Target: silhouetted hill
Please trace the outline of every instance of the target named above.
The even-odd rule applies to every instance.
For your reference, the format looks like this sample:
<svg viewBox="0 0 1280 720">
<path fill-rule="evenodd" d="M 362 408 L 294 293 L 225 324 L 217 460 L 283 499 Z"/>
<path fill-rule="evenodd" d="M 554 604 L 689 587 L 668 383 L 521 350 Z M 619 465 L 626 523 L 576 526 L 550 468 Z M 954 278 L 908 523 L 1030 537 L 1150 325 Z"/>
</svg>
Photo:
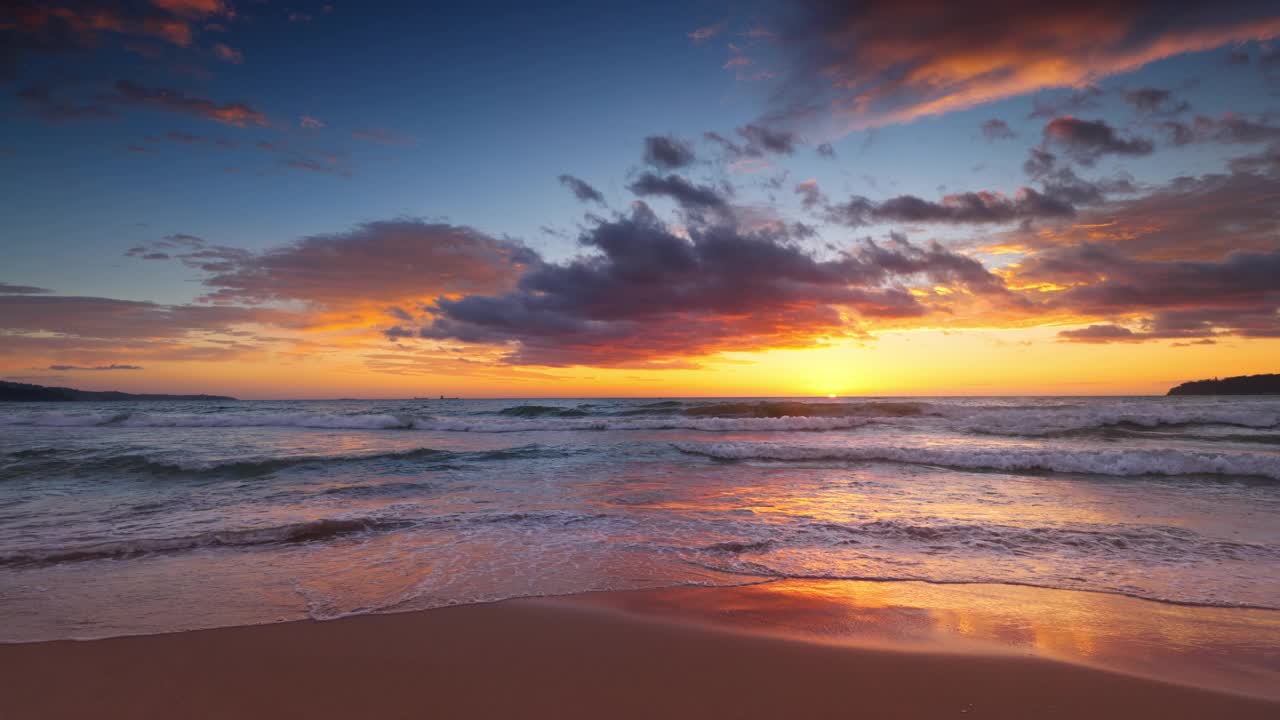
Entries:
<svg viewBox="0 0 1280 720">
<path fill-rule="evenodd" d="M 1280 394 L 1280 374 L 1261 374 L 1257 375 L 1230 377 L 1221 379 L 1202 380 L 1183 383 L 1169 390 L 1167 394 L 1171 396 L 1179 395 L 1267 395 Z"/>
<path fill-rule="evenodd" d="M 0 401 L 63 401 L 161 401 L 165 400 L 188 401 L 214 400 L 219 401 L 235 400 L 235 398 L 224 396 L 199 394 L 195 395 L 139 394 L 110 391 L 86 391 L 63 387 L 50 387 L 16 382 L 0 381 Z"/>
</svg>

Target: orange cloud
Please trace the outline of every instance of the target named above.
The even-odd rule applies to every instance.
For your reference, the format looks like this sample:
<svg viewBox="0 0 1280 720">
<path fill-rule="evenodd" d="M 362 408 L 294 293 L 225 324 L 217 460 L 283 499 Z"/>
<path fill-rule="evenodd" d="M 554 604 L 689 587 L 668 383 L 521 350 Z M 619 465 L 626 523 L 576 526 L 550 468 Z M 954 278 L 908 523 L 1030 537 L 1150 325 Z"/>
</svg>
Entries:
<svg viewBox="0 0 1280 720">
<path fill-rule="evenodd" d="M 1280 36 L 1280 11 L 1255 3 L 1135 2 L 1012 3 L 995 0 L 972 2 L 890 2 L 886 0 L 814 7 L 805 20 L 783 35 L 783 46 L 795 56 L 793 87 L 819 93 L 819 100 L 793 94 L 789 99 L 809 111 L 826 103 L 835 113 L 832 130 L 836 134 L 943 114 L 1048 88 L 1083 87 L 1106 77 L 1132 71 L 1156 60 L 1236 43 L 1267 40 Z"/>
</svg>

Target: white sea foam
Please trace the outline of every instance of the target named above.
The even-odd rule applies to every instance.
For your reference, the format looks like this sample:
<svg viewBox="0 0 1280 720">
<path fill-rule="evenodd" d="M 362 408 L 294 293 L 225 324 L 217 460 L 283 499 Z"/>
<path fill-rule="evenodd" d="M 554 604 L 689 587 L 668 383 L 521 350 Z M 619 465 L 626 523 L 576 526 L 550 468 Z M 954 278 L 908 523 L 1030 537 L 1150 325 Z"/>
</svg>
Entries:
<svg viewBox="0 0 1280 720">
<path fill-rule="evenodd" d="M 1236 453 L 1191 452 L 1173 449 L 1052 449 L 1030 448 L 967 449 L 873 445 L 817 447 L 762 442 L 742 443 L 681 443 L 674 446 L 685 452 L 725 460 L 814 461 L 819 460 L 880 461 L 943 466 L 962 469 L 1016 471 L 1043 471 L 1121 476 L 1160 475 L 1206 475 L 1257 476 L 1280 480 L 1280 456 L 1273 454 L 1240 452 Z"/>
</svg>

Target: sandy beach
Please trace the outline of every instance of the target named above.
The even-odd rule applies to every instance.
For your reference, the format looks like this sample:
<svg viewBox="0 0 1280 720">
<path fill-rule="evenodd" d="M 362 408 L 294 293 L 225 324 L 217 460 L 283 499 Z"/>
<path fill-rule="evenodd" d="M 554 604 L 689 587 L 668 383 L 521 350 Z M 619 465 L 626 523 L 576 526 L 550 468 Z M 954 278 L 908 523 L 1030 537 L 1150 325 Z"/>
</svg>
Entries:
<svg viewBox="0 0 1280 720">
<path fill-rule="evenodd" d="M 747 600 L 759 626 L 763 599 L 773 593 L 771 623 L 788 625 L 776 588 L 666 590 L 503 602 L 406 613 L 84 641 L 0 645 L 0 669 L 7 689 L 0 697 L 0 718 L 377 718 L 445 717 L 668 718 L 862 717 L 1107 718 L 1273 718 L 1280 712 L 1278 702 L 1011 652 L 982 652 L 963 646 L 862 644 L 846 633 L 842 642 L 821 642 L 747 627 L 732 616 Z M 713 606 L 722 608 L 721 622 L 695 618 Z"/>
</svg>

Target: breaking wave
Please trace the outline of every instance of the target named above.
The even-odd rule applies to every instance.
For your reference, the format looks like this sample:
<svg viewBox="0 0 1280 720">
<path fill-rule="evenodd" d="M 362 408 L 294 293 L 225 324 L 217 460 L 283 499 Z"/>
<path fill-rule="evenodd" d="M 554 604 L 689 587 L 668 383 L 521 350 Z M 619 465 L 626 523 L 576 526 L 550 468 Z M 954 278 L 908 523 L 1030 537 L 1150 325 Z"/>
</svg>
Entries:
<svg viewBox="0 0 1280 720">
<path fill-rule="evenodd" d="M 1280 458 L 1272 454 L 1195 452 L 1172 449 L 1084 449 L 1080 450 L 1007 448 L 998 449 L 959 449 L 932 447 L 860 446 L 844 447 L 812 447 L 765 443 L 674 443 L 675 447 L 684 452 L 724 460 L 819 461 L 878 461 L 949 467 L 968 470 L 1040 471 L 1120 476 L 1162 475 L 1166 476 L 1207 475 L 1258 477 L 1280 480 Z"/>
<path fill-rule="evenodd" d="M 146 413 L 72 414 L 50 412 L 0 418 L 0 426 L 37 426 L 149 428 L 242 428 L 265 427 L 366 430 L 407 430 L 492 433 L 543 431 L 667 430 L 715 431 L 817 431 L 847 429 L 865 424 L 865 418 L 849 416 L 797 416 L 761 417 L 613 416 L 587 417 L 569 414 L 578 411 L 531 406 L 522 406 L 520 412 L 500 412 L 498 416 L 466 415 L 440 417 L 384 414 L 342 415 L 303 413 L 150 414 Z"/>
<path fill-rule="evenodd" d="M 456 452 L 424 448 L 391 452 L 331 455 L 306 455 L 257 459 L 184 463 L 134 454 L 127 454 L 104 457 L 86 457 L 80 452 L 50 449 L 10 453 L 0 463 L 0 479 L 35 473 L 75 472 L 82 475 L 100 472 L 160 475 L 258 477 L 297 467 L 371 463 L 383 461 L 410 464 L 405 469 L 445 469 L 454 467 L 459 463 L 567 457 L 574 451 L 537 444 L 489 451 Z"/>
<path fill-rule="evenodd" d="M 66 562 L 127 558 L 147 554 L 169 552 L 221 546 L 243 546 L 323 541 L 346 535 L 371 532 L 387 532 L 412 526 L 412 522 L 404 520 L 383 520 L 372 518 L 348 518 L 344 519 L 319 519 L 272 527 L 220 530 L 179 537 L 145 538 L 105 542 L 74 547 L 43 550 L 31 550 L 0 554 L 0 566 L 17 565 L 45 565 Z"/>
</svg>

